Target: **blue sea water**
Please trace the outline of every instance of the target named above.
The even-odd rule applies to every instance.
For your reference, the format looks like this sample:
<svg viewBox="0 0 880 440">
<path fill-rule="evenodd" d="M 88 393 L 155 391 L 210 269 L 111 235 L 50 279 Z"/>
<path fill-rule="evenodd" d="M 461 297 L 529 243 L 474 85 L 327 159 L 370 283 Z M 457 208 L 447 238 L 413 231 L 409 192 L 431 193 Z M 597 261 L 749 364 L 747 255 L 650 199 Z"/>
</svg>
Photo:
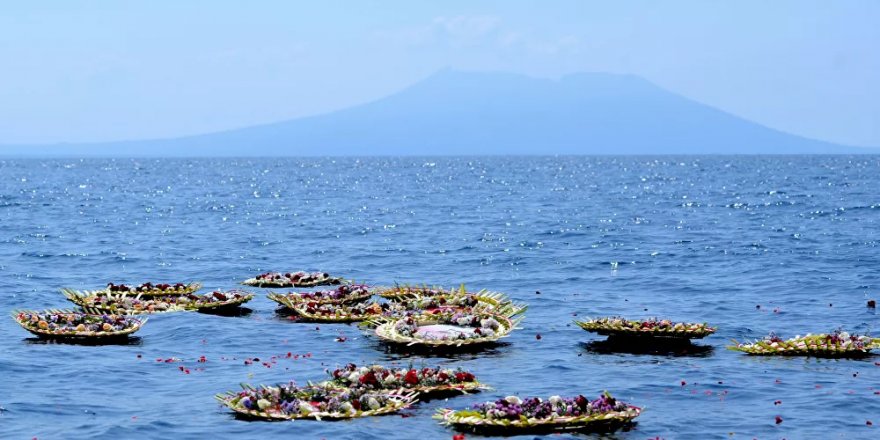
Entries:
<svg viewBox="0 0 880 440">
<path fill-rule="evenodd" d="M 597 395 L 604 390 L 645 409 L 633 430 L 606 435 L 560 435 L 552 438 L 654 438 L 732 439 L 880 438 L 880 356 L 854 360 L 751 357 L 724 349 L 731 339 L 755 339 L 774 331 L 783 336 L 829 331 L 842 326 L 851 331 L 880 333 L 878 314 L 865 306 L 868 298 L 880 299 L 880 156 L 769 156 L 765 157 L 578 157 L 63 160 L 0 160 L 0 310 L 69 307 L 58 288 L 93 289 L 112 283 L 202 281 L 208 289 L 237 287 L 242 280 L 262 271 L 321 270 L 371 284 L 424 283 L 499 291 L 529 305 L 524 323 L 503 345 L 484 352 L 444 356 L 411 355 L 390 350 L 354 326 L 302 324 L 282 318 L 260 288 L 247 316 L 226 317 L 192 313 L 154 315 L 129 345 L 88 346 L 48 343 L 35 339 L 7 317 L 0 320 L 0 438 L 76 439 L 81 438 L 349 438 L 354 439 L 451 438 L 454 432 L 429 418 L 438 407 L 460 407 L 508 395 Z M 324 379 L 324 369 L 351 362 L 465 367 L 494 390 L 420 404 L 400 415 L 340 422 L 250 422 L 238 420 L 214 401 L 213 394 L 237 389 L 239 383 L 263 384 Z M 581 330 L 570 321 L 604 314 L 709 322 L 720 329 L 688 352 L 635 353 L 601 350 L 600 338 Z"/>
</svg>

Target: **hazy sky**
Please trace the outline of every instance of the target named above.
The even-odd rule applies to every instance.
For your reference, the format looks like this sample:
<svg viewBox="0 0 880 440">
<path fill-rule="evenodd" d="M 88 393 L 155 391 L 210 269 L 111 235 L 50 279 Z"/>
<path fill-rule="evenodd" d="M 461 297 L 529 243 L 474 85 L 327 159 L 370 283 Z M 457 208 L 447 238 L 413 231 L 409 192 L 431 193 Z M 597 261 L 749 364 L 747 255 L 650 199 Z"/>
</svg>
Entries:
<svg viewBox="0 0 880 440">
<path fill-rule="evenodd" d="M 0 11 L 0 143 L 113 140 L 179 136 L 250 125 L 329 111 L 387 95 L 446 67 L 467 70 L 503 70 L 551 78 L 580 70 L 637 74 L 678 93 L 772 127 L 809 137 L 856 145 L 880 146 L 880 1 L 689 1 L 669 2 L 599 1 L 391 1 L 249 2 L 215 1 L 98 1 L 4 2 Z"/>
</svg>

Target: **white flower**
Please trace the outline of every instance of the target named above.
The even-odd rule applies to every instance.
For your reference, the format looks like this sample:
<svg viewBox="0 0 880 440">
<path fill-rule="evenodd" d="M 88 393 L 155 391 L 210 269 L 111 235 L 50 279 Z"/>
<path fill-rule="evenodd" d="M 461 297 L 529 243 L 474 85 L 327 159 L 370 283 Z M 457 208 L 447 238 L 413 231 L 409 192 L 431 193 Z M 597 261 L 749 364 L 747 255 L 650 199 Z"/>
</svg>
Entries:
<svg viewBox="0 0 880 440">
<path fill-rule="evenodd" d="M 373 397 L 369 397 L 367 401 L 367 406 L 371 409 L 375 410 L 381 407 L 380 403 Z"/>
<path fill-rule="evenodd" d="M 345 403 L 341 404 L 339 408 L 340 412 L 345 413 L 349 413 L 354 412 L 354 409 L 350 402 L 343 402 Z"/>
<path fill-rule="evenodd" d="M 521 399 L 516 396 L 508 396 L 504 399 L 509 403 L 518 405 L 522 403 Z"/>
<path fill-rule="evenodd" d="M 306 402 L 300 402 L 298 407 L 300 412 L 303 414 L 310 414 L 314 410 L 310 403 Z"/>
<path fill-rule="evenodd" d="M 268 400 L 264 399 L 259 399 L 257 402 L 257 407 L 258 405 L 259 409 L 264 410 L 269 407 L 271 406 L 271 404 Z"/>
<path fill-rule="evenodd" d="M 360 376 L 360 374 L 358 371 L 354 371 L 356 372 L 351 373 L 347 378 L 348 381 L 352 383 L 357 383 Z"/>
<path fill-rule="evenodd" d="M 555 396 L 551 396 L 548 400 L 551 404 L 557 404 L 561 402 L 561 397 L 557 395 L 553 395 Z"/>
</svg>

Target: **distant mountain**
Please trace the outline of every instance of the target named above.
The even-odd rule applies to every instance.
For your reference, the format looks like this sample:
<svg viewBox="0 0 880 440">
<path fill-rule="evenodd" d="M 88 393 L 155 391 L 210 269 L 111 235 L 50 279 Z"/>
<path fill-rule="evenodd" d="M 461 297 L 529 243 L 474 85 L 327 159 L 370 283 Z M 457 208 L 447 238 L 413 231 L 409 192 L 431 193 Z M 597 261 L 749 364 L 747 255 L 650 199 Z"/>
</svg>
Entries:
<svg viewBox="0 0 880 440">
<path fill-rule="evenodd" d="M 52 155 L 159 156 L 432 155 L 507 154 L 735 154 L 872 153 L 880 149 L 848 147 L 787 134 L 740 118 L 665 90 L 637 76 L 597 73 L 574 74 L 558 80 L 538 79 L 514 74 L 461 72 L 444 70 L 400 92 L 373 102 L 326 114 L 240 129 L 180 138 L 105 143 L 1 147 L 0 154 Z"/>
</svg>

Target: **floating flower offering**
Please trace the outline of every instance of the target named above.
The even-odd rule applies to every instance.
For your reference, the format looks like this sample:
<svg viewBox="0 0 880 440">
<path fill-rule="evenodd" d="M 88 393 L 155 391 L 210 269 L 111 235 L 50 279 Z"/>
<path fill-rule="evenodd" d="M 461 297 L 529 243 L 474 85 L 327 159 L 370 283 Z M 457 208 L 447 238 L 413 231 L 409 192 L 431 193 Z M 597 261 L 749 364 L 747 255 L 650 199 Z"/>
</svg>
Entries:
<svg viewBox="0 0 880 440">
<path fill-rule="evenodd" d="M 573 321 L 579 326 L 585 330 L 607 336 L 642 337 L 659 337 L 696 339 L 703 338 L 714 333 L 717 329 L 705 323 L 696 323 L 674 322 L 667 320 L 650 319 L 646 320 L 628 320 L 616 317 L 604 317 L 585 321 Z"/>
<path fill-rule="evenodd" d="M 238 307 L 254 298 L 254 294 L 243 290 L 232 290 L 228 291 L 215 291 L 210 294 L 204 295 L 188 295 L 179 299 L 182 301 L 190 301 L 188 307 L 193 307 L 197 310 L 214 309 Z"/>
<path fill-rule="evenodd" d="M 592 401 L 581 395 L 571 398 L 553 396 L 545 400 L 536 397 L 521 399 L 515 396 L 511 396 L 492 402 L 477 404 L 466 410 L 439 409 L 433 418 L 440 420 L 442 424 L 475 430 L 485 429 L 522 430 L 544 429 L 549 430 L 581 430 L 616 427 L 629 422 L 640 415 L 641 408 L 619 401 L 606 392 L 597 399 Z"/>
<path fill-rule="evenodd" d="M 732 350 L 739 351 L 754 355 L 797 355 L 831 357 L 859 356 L 869 354 L 870 350 L 880 348 L 880 338 L 872 338 L 868 336 L 851 335 L 846 332 L 838 330 L 830 334 L 823 334 L 800 336 L 785 340 L 778 337 L 774 334 L 769 335 L 765 339 L 751 343 L 740 343 L 734 341 L 735 345 L 727 347 Z"/>
<path fill-rule="evenodd" d="M 259 287 L 311 287 L 321 285 L 333 285 L 342 283 L 344 279 L 337 277 L 332 277 L 329 273 L 317 272 L 310 273 L 299 271 L 300 272 L 287 273 L 267 272 L 246 280 L 242 284 Z"/>
<path fill-rule="evenodd" d="M 527 307 L 523 304 L 514 303 L 501 293 L 482 290 L 475 292 L 468 292 L 463 285 L 456 289 L 445 289 L 438 287 L 398 285 L 392 287 L 379 287 L 374 289 L 374 293 L 388 300 L 401 303 L 406 307 L 412 307 L 412 309 L 420 309 L 431 308 L 433 304 L 437 304 L 441 307 L 447 307 L 444 303 L 457 302 L 466 307 L 473 307 L 480 306 L 493 309 L 497 313 L 505 314 L 512 316 L 524 313 Z M 437 303 L 431 303 L 432 298 Z M 453 307 L 457 304 L 448 304 Z"/>
<path fill-rule="evenodd" d="M 182 283 L 169 284 L 159 283 L 155 284 L 147 282 L 134 287 L 131 287 L 124 284 L 120 284 L 108 283 L 107 287 L 104 291 L 111 294 L 126 293 L 139 294 L 143 296 L 178 295 L 193 293 L 203 286 L 199 283 L 190 283 L 186 284 Z"/>
<path fill-rule="evenodd" d="M 108 294 L 104 291 L 88 291 L 80 292 L 69 289 L 62 289 L 62 292 L 68 300 L 85 309 L 99 313 L 109 313 L 132 314 L 172 312 L 188 310 L 176 302 L 177 297 L 143 298 L 139 295 L 129 295 L 125 293 L 117 294 Z"/>
<path fill-rule="evenodd" d="M 365 389 L 346 389 L 319 387 L 312 386 L 300 388 L 291 383 L 275 386 L 263 386 L 256 388 L 245 385 L 240 393 L 230 392 L 215 396 L 221 403 L 237 413 L 251 417 L 279 420 L 312 419 L 345 419 L 390 414 L 406 408 L 413 404 L 416 400 L 418 393 L 412 391 L 400 390 L 388 392 L 370 392 Z"/>
<path fill-rule="evenodd" d="M 140 295 L 131 296 L 125 293 L 114 295 L 96 292 L 78 292 L 68 289 L 61 289 L 65 296 L 72 302 L 88 310 L 93 310 L 103 313 L 111 313 L 134 314 L 201 310 L 236 307 L 253 299 L 254 294 L 243 291 L 216 291 L 206 295 L 188 294 L 176 296 L 164 296 L 144 298 Z"/>
<path fill-rule="evenodd" d="M 449 314 L 413 315 L 395 319 L 379 324 L 375 330 L 375 334 L 382 339 L 389 342 L 411 345 L 440 346 L 453 346 L 470 345 L 494 342 L 508 335 L 521 320 L 493 313 L 481 312 L 458 312 Z"/>
<path fill-rule="evenodd" d="M 445 289 L 441 287 L 430 287 L 426 285 L 419 286 L 403 285 L 396 285 L 392 287 L 379 287 L 375 288 L 374 293 L 386 299 L 394 301 L 400 301 L 415 297 L 430 297 L 444 295 L 465 294 L 466 292 L 463 285 L 456 289 Z"/>
<path fill-rule="evenodd" d="M 480 391 L 489 388 L 479 382 L 472 373 L 459 369 L 425 368 L 420 369 L 408 368 L 392 369 L 378 365 L 358 367 L 354 364 L 349 364 L 344 367 L 331 371 L 332 380 L 324 383 L 325 385 L 347 388 L 364 388 L 370 390 L 386 390 L 405 389 L 418 391 L 420 397 L 426 397 L 432 394 L 444 394 L 450 392 L 463 393 Z"/>
<path fill-rule="evenodd" d="M 493 293 L 486 295 L 467 293 L 456 293 L 452 294 L 443 294 L 432 296 L 417 296 L 397 299 L 397 308 L 401 310 L 434 312 L 439 311 L 451 311 L 482 310 L 512 317 L 525 312 L 526 306 L 513 303 L 501 294 Z"/>
<path fill-rule="evenodd" d="M 521 314 L 526 308 L 509 303 L 497 306 L 480 301 L 476 295 L 470 294 L 461 295 L 456 293 L 455 295 L 443 295 L 424 297 L 412 297 L 396 301 L 379 317 L 371 318 L 364 326 L 374 328 L 380 324 L 393 320 L 418 315 L 439 315 L 461 313 L 495 313 L 510 317 Z"/>
<path fill-rule="evenodd" d="M 310 321 L 343 323 L 363 321 L 381 316 L 388 309 L 388 304 L 381 304 L 373 302 L 369 303 L 361 303 L 352 305 L 340 304 L 320 304 L 312 302 L 305 304 L 299 304 L 294 306 L 292 310 L 303 318 Z"/>
<path fill-rule="evenodd" d="M 289 309 L 294 309 L 297 305 L 306 303 L 325 304 L 342 304 L 359 302 L 367 300 L 373 295 L 369 288 L 365 285 L 342 285 L 335 289 L 305 293 L 291 293 L 285 294 L 269 293 L 268 297 L 272 300 Z"/>
<path fill-rule="evenodd" d="M 50 310 L 41 312 L 35 311 L 19 311 L 13 312 L 13 318 L 26 330 L 41 337 L 54 338 L 80 338 L 84 339 L 109 338 L 124 337 L 139 330 L 146 321 L 120 315 L 90 314 L 67 310 Z"/>
<path fill-rule="evenodd" d="M 452 314 L 460 312 L 464 313 L 473 312 L 478 309 L 485 310 L 479 306 L 481 303 L 472 297 L 459 296 L 453 297 L 415 297 L 402 301 L 394 302 L 384 314 L 381 318 L 374 320 L 373 325 L 378 325 L 384 322 L 391 320 L 415 315 Z M 491 311 L 491 306 L 488 306 L 486 311 Z"/>
</svg>

